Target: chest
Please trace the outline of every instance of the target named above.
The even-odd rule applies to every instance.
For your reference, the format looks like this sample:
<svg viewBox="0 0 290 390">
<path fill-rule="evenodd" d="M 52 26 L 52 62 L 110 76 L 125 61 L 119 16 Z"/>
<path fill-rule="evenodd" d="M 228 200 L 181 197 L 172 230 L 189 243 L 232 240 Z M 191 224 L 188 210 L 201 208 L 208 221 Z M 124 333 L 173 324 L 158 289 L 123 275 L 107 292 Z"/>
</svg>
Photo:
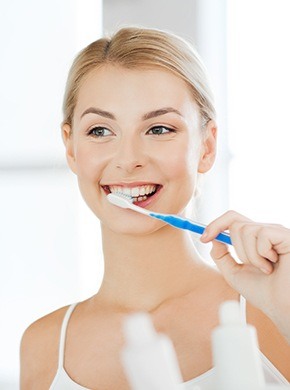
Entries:
<svg viewBox="0 0 290 390">
<path fill-rule="evenodd" d="M 100 320 L 98 330 L 90 331 L 80 330 L 77 335 L 71 330 L 68 334 L 65 352 L 65 369 L 70 377 L 76 382 L 87 388 L 95 390 L 117 388 L 121 390 L 130 389 L 123 368 L 121 360 L 121 351 L 124 346 L 124 340 L 122 330 L 120 323 L 103 326 Z M 184 381 L 187 381 L 205 372 L 210 369 L 212 365 L 210 335 L 214 325 L 214 321 L 201 322 L 193 318 L 184 318 L 168 315 L 167 321 L 156 316 L 154 319 L 156 330 L 169 336 L 174 345 L 182 375 Z"/>
</svg>

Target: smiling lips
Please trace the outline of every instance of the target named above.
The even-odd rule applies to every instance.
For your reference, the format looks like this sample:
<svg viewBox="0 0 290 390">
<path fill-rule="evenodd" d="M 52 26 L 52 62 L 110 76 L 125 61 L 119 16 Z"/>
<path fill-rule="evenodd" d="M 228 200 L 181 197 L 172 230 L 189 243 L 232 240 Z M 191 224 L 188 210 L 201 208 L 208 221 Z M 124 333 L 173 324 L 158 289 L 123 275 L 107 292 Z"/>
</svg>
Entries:
<svg viewBox="0 0 290 390">
<path fill-rule="evenodd" d="M 117 185 L 103 186 L 104 190 L 107 192 L 123 194 L 127 196 L 131 196 L 133 198 L 133 202 L 141 202 L 147 200 L 147 198 L 155 194 L 158 189 L 161 185 L 151 184 L 146 184 L 148 185 L 143 185 L 132 187 L 128 187 Z"/>
</svg>

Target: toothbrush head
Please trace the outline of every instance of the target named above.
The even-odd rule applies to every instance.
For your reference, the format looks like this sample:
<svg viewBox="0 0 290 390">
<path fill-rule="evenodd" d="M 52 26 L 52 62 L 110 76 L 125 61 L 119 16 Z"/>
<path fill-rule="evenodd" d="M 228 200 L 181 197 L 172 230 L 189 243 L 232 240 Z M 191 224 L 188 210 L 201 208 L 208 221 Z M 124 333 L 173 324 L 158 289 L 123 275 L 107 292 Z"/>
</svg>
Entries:
<svg viewBox="0 0 290 390">
<path fill-rule="evenodd" d="M 128 195 L 121 193 L 111 193 L 107 195 L 107 200 L 108 198 L 109 202 L 119 207 L 124 208 L 131 208 L 131 207 L 133 203 L 133 198 L 129 195 Z"/>
<path fill-rule="evenodd" d="M 149 211 L 136 205 L 133 203 L 133 199 L 131 196 L 123 194 L 123 193 L 111 193 L 107 195 L 107 199 L 108 199 L 110 203 L 121 208 L 133 210 L 145 215 L 151 215 Z"/>
</svg>

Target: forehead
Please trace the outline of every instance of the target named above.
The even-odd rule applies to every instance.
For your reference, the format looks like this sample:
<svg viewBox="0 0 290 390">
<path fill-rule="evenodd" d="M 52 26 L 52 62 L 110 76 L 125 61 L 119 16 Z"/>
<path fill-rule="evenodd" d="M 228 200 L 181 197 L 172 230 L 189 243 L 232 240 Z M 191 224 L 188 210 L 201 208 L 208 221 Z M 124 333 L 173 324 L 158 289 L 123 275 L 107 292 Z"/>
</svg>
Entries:
<svg viewBox="0 0 290 390">
<path fill-rule="evenodd" d="M 141 110 L 154 109 L 159 106 L 172 106 L 178 109 L 188 109 L 189 107 L 196 112 L 198 109 L 190 90 L 185 81 L 171 72 L 158 67 L 147 69 L 128 69 L 120 66 L 106 65 L 98 69 L 93 70 L 86 76 L 81 85 L 79 90 L 75 112 L 79 112 L 86 109 L 90 106 L 104 107 L 108 110 L 120 109 L 129 105 L 132 109 L 139 107 Z"/>
</svg>

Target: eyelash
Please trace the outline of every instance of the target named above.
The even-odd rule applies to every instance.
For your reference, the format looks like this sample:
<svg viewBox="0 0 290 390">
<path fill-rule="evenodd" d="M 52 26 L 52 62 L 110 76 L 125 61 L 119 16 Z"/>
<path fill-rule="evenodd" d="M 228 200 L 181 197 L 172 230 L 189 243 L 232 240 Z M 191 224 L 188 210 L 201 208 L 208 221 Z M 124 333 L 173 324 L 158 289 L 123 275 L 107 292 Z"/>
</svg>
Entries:
<svg viewBox="0 0 290 390">
<path fill-rule="evenodd" d="M 98 138 L 107 137 L 104 135 L 100 135 L 94 134 L 94 131 L 99 130 L 104 130 L 104 131 L 106 130 L 110 132 L 112 135 L 112 131 L 104 127 L 100 126 L 95 126 L 97 127 L 94 127 L 88 130 L 87 135 L 91 135 L 96 137 Z"/>
<path fill-rule="evenodd" d="M 157 125 L 159 126 L 155 126 L 149 129 L 147 133 L 152 132 L 152 130 L 157 129 L 166 129 L 167 131 L 167 132 L 160 134 L 155 134 L 151 133 L 158 136 L 171 133 L 175 133 L 177 131 L 169 127 L 161 125 Z"/>
<path fill-rule="evenodd" d="M 159 136 L 171 133 L 176 133 L 176 130 L 166 126 L 158 125 L 159 126 L 154 126 L 148 130 L 146 134 L 150 134 L 150 131 L 152 135 L 154 135 Z M 97 138 L 107 137 L 105 136 L 107 135 L 95 134 L 94 131 L 99 130 L 109 131 L 112 135 L 112 131 L 104 127 L 100 126 L 96 126 L 88 130 L 87 134 L 90 135 L 94 136 Z M 163 129 L 168 130 L 164 133 L 165 132 L 157 134 L 155 134 L 151 132 L 157 129 Z"/>
</svg>

